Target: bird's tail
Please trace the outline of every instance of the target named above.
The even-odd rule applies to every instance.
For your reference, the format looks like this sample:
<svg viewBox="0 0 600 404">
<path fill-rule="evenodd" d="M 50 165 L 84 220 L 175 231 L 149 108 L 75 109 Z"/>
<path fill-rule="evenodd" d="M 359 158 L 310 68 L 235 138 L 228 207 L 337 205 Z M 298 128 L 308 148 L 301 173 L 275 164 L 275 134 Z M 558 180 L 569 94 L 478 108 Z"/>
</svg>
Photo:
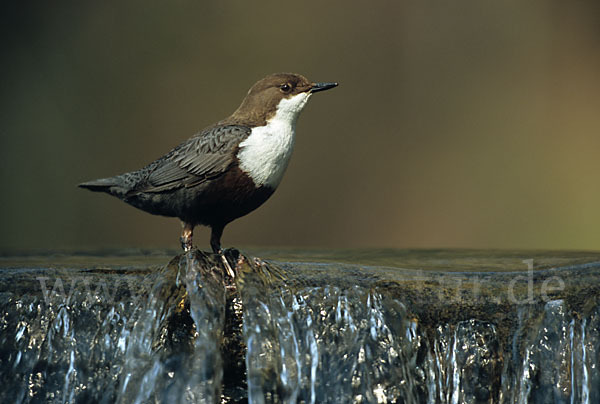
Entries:
<svg viewBox="0 0 600 404">
<path fill-rule="evenodd" d="M 77 186 L 96 192 L 105 192 L 117 196 L 125 194 L 127 190 L 118 176 L 116 177 L 105 178 L 93 180 L 79 184 Z"/>
</svg>

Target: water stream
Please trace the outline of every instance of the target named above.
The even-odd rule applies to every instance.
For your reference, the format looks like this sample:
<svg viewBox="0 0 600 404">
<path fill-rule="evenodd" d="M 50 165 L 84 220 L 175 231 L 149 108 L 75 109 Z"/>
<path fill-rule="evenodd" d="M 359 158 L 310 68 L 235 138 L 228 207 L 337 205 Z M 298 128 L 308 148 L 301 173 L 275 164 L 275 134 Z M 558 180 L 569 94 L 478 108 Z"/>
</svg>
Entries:
<svg viewBox="0 0 600 404">
<path fill-rule="evenodd" d="M 238 266 L 235 282 L 225 274 L 218 258 L 196 252 L 172 258 L 166 266 L 167 257 L 110 256 L 4 257 L 0 263 L 2 274 L 0 285 L 0 403 L 484 403 L 600 403 L 600 254 L 457 251 L 372 251 L 337 253 L 264 252 L 275 259 L 266 262 L 231 251 L 229 259 Z"/>
</svg>

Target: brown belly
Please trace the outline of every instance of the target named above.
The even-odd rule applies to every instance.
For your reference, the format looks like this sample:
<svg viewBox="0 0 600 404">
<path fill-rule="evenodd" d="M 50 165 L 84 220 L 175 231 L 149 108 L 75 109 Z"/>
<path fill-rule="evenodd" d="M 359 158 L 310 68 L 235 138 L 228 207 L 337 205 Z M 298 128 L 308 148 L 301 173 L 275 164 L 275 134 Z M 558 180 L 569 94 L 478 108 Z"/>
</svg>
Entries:
<svg viewBox="0 0 600 404">
<path fill-rule="evenodd" d="M 194 224 L 215 225 L 228 223 L 235 219 L 250 213 L 264 203 L 273 193 L 274 189 L 267 187 L 256 187 L 252 179 L 236 167 L 219 178 L 212 181 L 198 192 L 185 216 L 179 218 Z"/>
</svg>

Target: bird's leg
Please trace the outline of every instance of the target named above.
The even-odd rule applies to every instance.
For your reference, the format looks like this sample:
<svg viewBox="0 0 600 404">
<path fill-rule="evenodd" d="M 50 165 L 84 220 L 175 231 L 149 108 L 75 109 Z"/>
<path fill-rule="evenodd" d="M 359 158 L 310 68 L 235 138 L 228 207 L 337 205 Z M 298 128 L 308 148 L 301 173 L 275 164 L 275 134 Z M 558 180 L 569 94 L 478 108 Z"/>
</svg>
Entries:
<svg viewBox="0 0 600 404">
<path fill-rule="evenodd" d="M 222 253 L 220 240 L 223 232 L 224 226 L 218 226 L 214 225 L 216 226 L 211 226 L 211 237 L 210 241 L 211 247 L 214 253 L 216 254 L 220 254 Z"/>
<path fill-rule="evenodd" d="M 182 230 L 181 239 L 180 237 L 182 247 L 185 252 L 190 251 L 192 248 L 192 244 L 193 230 L 194 226 L 188 223 L 184 222 L 182 222 Z"/>
<path fill-rule="evenodd" d="M 227 272 L 231 278 L 235 278 L 235 274 L 228 262 L 225 256 L 221 247 L 220 240 L 223 232 L 224 226 L 221 225 L 217 226 L 211 226 L 211 238 L 210 242 L 213 252 L 220 255 L 222 261 L 225 268 Z"/>
</svg>

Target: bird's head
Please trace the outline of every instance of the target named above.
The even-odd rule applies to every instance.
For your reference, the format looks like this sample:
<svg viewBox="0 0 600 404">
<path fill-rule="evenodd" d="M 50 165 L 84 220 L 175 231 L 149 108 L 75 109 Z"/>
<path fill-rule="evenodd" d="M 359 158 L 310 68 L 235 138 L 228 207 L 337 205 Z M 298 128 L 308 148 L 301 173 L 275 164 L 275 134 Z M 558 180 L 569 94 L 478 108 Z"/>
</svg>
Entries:
<svg viewBox="0 0 600 404">
<path fill-rule="evenodd" d="M 276 113 L 280 116 L 284 115 L 288 116 L 290 121 L 294 122 L 305 106 L 308 100 L 313 93 L 335 87 L 338 83 L 315 83 L 310 81 L 302 75 L 291 73 L 276 73 L 268 76 L 257 82 L 251 87 L 242 103 L 232 116 L 235 121 L 247 121 L 259 126 L 266 124 Z"/>
</svg>

